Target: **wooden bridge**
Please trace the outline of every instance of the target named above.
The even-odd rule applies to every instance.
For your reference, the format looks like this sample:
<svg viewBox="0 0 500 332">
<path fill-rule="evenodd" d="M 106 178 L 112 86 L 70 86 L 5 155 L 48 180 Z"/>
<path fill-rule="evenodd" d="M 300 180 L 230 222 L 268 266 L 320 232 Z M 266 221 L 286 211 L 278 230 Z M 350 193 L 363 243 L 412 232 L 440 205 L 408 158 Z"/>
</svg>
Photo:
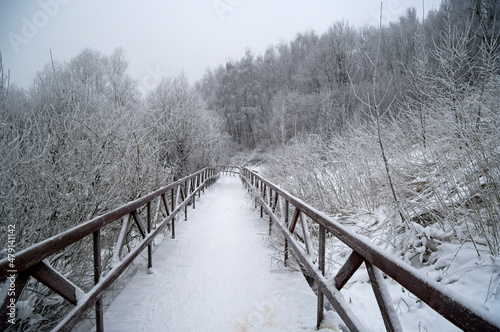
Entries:
<svg viewBox="0 0 500 332">
<path fill-rule="evenodd" d="M 196 209 L 196 202 L 207 187 L 216 182 L 223 173 L 239 174 L 243 184 L 252 195 L 256 207 L 260 207 L 260 217 L 268 219 L 269 234 L 276 227 L 284 237 L 283 264 L 287 264 L 291 250 L 299 262 L 305 276 L 315 285 L 317 301 L 316 306 L 316 326 L 319 327 L 324 318 L 325 299 L 329 302 L 350 331 L 368 331 L 362 319 L 354 315 L 342 294 L 342 288 L 364 262 L 385 326 L 388 331 L 401 331 L 402 327 L 386 286 L 383 274 L 387 275 L 458 327 L 467 331 L 500 331 L 500 316 L 469 304 L 467 300 L 419 272 L 399 259 L 388 254 L 370 242 L 350 231 L 333 219 L 275 185 L 249 169 L 230 166 L 222 166 L 213 168 L 206 168 L 114 210 L 36 244 L 5 258 L 0 261 L 0 282 L 7 282 L 15 292 L 4 292 L 2 301 L 0 326 L 3 331 L 8 325 L 7 316 L 31 277 L 36 279 L 73 305 L 73 309 L 60 321 L 53 331 L 71 331 L 89 309 L 94 307 L 96 331 L 104 331 L 102 298 L 104 293 L 147 247 L 147 269 L 153 268 L 152 241 L 168 228 L 174 239 L 176 222 L 182 213 L 186 219 L 189 205 Z M 62 275 L 47 260 L 79 241 L 87 241 L 92 244 L 93 260 L 93 287 L 87 291 Z M 335 236 L 353 250 L 345 264 L 332 276 L 325 277 L 325 238 Z M 116 242 L 104 248 L 101 240 L 104 232 L 109 232 L 109 225 L 114 225 L 122 222 Z M 109 253 L 106 263 L 102 261 L 103 253 Z M 318 236 L 311 236 L 312 231 L 317 232 Z"/>
</svg>

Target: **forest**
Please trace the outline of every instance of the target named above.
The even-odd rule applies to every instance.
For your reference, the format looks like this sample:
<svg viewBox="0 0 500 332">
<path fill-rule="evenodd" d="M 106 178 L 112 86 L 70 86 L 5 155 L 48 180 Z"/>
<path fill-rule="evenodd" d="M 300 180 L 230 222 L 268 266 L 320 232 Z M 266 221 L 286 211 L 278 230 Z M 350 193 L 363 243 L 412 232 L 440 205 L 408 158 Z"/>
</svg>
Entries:
<svg viewBox="0 0 500 332">
<path fill-rule="evenodd" d="M 144 96 L 140 94 L 136 83 L 127 72 L 128 63 L 123 49 L 117 49 L 110 55 L 86 48 L 68 62 L 52 61 L 39 70 L 28 90 L 10 84 L 8 66 L 0 60 L 0 215 L 2 231 L 9 222 L 17 226 L 16 241 L 18 248 L 24 248 L 148 193 L 161 186 L 209 165 L 228 164 L 253 167 L 277 184 L 322 211 L 345 220 L 368 214 L 372 223 L 359 231 L 412 265 L 429 264 L 443 242 L 471 243 L 477 248 L 485 248 L 493 258 L 500 255 L 500 4 L 497 0 L 445 0 L 439 9 L 430 11 L 423 20 L 417 17 L 417 9 L 409 8 L 403 16 L 387 25 L 355 27 L 344 21 L 335 22 L 322 34 L 312 31 L 299 32 L 293 40 L 270 45 L 263 54 L 254 54 L 249 48 L 241 59 L 233 59 L 210 70 L 192 87 L 184 74 L 166 78 Z M 84 262 L 87 252 L 83 243 L 51 258 L 51 263 L 71 279 L 92 285 Z M 32 298 L 31 327 L 35 330 L 40 322 L 61 317 L 66 309 L 45 289 L 33 285 L 36 290 Z M 0 248 L 7 248 L 2 237 Z"/>
<path fill-rule="evenodd" d="M 242 59 L 229 61 L 207 72 L 196 87 L 211 109 L 223 118 L 233 146 L 233 164 L 262 164 L 262 172 L 279 185 L 325 212 L 346 217 L 367 213 L 382 213 L 392 222 L 382 222 L 384 244 L 409 261 L 417 256 L 424 263 L 439 241 L 455 238 L 485 245 L 494 256 L 499 254 L 499 164 L 500 48 L 500 4 L 496 1 L 454 0 L 443 1 L 439 10 L 430 11 L 423 21 L 418 19 L 416 8 L 410 8 L 395 22 L 379 27 L 353 27 L 344 21 L 336 22 L 321 36 L 312 31 L 299 33 L 293 41 L 269 46 L 264 54 L 255 56 L 249 49 Z M 393 233 L 402 226 L 405 231 L 398 236 Z"/>
<path fill-rule="evenodd" d="M 0 212 L 1 228 L 7 235 L 7 225 L 14 225 L 16 252 L 145 195 L 203 167 L 216 164 L 221 157 L 228 140 L 222 119 L 209 110 L 200 95 L 193 90 L 185 76 L 166 77 L 142 99 L 135 83 L 127 73 L 128 64 L 121 49 L 116 50 L 108 57 L 95 50 L 85 49 L 68 63 L 60 63 L 54 60 L 39 71 L 30 88 L 25 90 L 9 85 L 6 67 L 0 67 L 0 175 Z M 28 309 L 18 316 L 20 323 L 13 326 L 14 330 L 50 330 L 70 307 L 62 298 L 33 280 L 28 287 L 33 291 L 22 299 Z M 71 280 L 87 289 L 92 287 L 92 263 L 87 257 L 92 257 L 91 240 L 81 241 L 51 258 L 49 263 Z M 119 232 L 120 224 L 102 235 L 104 244 L 111 244 Z M 7 255 L 7 237 L 1 237 L 2 258 Z M 104 267 L 109 269 L 111 256 L 108 252 L 103 258 Z"/>
</svg>

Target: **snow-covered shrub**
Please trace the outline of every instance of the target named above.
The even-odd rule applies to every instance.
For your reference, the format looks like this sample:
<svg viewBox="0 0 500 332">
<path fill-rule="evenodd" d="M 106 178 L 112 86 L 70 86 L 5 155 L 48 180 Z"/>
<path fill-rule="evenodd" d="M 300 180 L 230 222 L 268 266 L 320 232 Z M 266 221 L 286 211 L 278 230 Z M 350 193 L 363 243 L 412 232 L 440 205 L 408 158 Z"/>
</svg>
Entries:
<svg viewBox="0 0 500 332">
<path fill-rule="evenodd" d="M 219 119 L 208 112 L 202 101 L 185 82 L 168 90 L 166 94 L 176 91 L 187 99 L 164 96 L 170 104 L 161 111 L 151 109 L 141 103 L 134 83 L 126 73 L 127 65 L 120 50 L 107 57 L 95 51 L 84 50 L 67 64 L 52 63 L 39 72 L 28 93 L 1 83 L 0 88 L 0 211 L 0 229 L 6 231 L 7 223 L 16 225 L 16 250 L 22 249 L 97 216 L 166 185 L 175 178 L 216 162 L 225 142 Z M 26 288 L 34 291 L 34 298 L 26 291 L 19 300 L 31 306 L 30 316 L 18 325 L 27 330 L 40 330 L 40 321 L 46 330 L 52 328 L 70 307 L 39 282 L 31 281 Z M 49 258 L 50 264 L 85 291 L 93 287 L 92 238 L 78 242 Z M 103 271 L 109 269 L 112 247 L 122 226 L 117 222 L 104 228 L 101 233 Z M 133 231 L 127 240 L 132 244 L 140 234 Z M 165 144 L 160 138 L 168 140 L 167 150 L 177 152 L 165 155 Z M 0 240 L 0 248 L 6 248 L 5 237 Z M 168 122 L 162 122 L 163 116 L 171 116 Z"/>
</svg>

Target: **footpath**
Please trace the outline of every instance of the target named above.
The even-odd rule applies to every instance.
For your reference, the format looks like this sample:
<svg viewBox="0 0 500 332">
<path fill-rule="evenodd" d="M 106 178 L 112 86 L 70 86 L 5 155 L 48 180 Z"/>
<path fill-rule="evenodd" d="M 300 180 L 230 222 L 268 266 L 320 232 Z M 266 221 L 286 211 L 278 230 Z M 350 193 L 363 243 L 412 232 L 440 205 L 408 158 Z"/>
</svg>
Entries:
<svg viewBox="0 0 500 332">
<path fill-rule="evenodd" d="M 182 219 L 176 223 L 176 239 L 167 237 L 154 249 L 152 274 L 146 273 L 146 261 L 139 258 L 136 263 L 137 269 L 135 274 L 105 312 L 104 317 L 104 331 L 316 331 L 316 297 L 301 274 L 284 268 L 273 268 L 273 251 L 270 247 L 267 221 L 260 218 L 238 177 L 221 176 L 220 180 L 197 199 L 195 209 L 189 208 L 187 222 Z M 335 317 L 326 317 L 322 331 L 338 330 Z"/>
</svg>

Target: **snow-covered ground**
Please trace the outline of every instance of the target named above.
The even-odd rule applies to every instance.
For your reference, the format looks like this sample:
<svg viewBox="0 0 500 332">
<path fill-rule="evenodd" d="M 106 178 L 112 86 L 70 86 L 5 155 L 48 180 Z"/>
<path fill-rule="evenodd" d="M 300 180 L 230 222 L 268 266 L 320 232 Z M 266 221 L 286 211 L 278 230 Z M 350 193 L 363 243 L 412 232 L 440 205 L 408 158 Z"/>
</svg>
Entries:
<svg viewBox="0 0 500 332">
<path fill-rule="evenodd" d="M 181 220 L 176 224 L 176 239 L 165 238 L 153 254 L 153 274 L 147 274 L 145 261 L 139 266 L 135 275 L 110 306 L 104 314 L 104 326 L 106 331 L 297 331 L 316 331 L 316 297 L 301 274 L 295 271 L 271 269 L 271 256 L 273 252 L 268 245 L 268 226 L 265 220 L 260 219 L 238 177 L 222 176 L 220 180 L 206 191 L 196 203 L 196 209 L 188 209 L 188 221 Z M 336 330 L 336 315 L 329 313 L 322 330 Z"/>
</svg>

